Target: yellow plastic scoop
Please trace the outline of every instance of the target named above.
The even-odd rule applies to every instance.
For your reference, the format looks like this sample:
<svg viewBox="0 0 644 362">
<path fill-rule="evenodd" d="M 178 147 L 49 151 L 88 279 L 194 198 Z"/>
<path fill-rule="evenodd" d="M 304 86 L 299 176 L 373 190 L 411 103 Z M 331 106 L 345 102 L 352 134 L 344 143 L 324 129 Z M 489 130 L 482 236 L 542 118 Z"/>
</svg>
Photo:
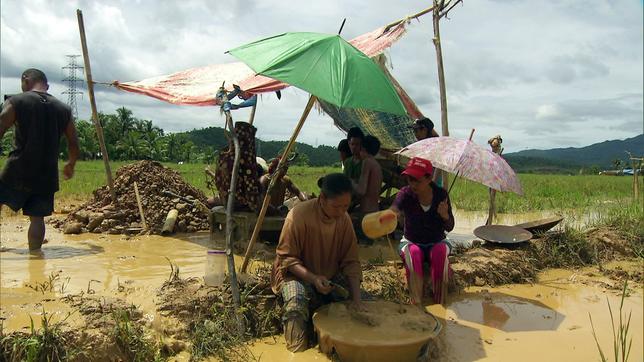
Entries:
<svg viewBox="0 0 644 362">
<path fill-rule="evenodd" d="M 371 213 L 364 216 L 361 223 L 364 234 L 368 237 L 372 239 L 378 238 L 391 233 L 396 229 L 398 221 L 396 213 L 388 209 L 382 211 Z"/>
</svg>

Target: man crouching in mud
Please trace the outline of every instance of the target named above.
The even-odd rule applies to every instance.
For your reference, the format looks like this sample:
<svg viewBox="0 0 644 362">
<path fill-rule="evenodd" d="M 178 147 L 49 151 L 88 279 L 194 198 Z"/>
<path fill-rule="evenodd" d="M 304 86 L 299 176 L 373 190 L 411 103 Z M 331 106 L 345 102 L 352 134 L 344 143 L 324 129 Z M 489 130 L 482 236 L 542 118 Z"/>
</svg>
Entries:
<svg viewBox="0 0 644 362">
<path fill-rule="evenodd" d="M 30 217 L 30 225 L 28 231 L 28 244 L 31 251 L 40 249 L 44 240 L 45 230 L 44 217 L 52 214 L 54 206 L 54 193 L 59 189 L 58 166 L 59 142 L 63 133 L 67 139 L 69 154 L 69 160 L 63 171 L 65 179 L 72 178 L 79 151 L 77 135 L 70 107 L 47 93 L 49 87 L 46 76 L 43 72 L 37 69 L 28 69 L 23 72 L 21 79 L 21 86 L 23 93 L 12 96 L 6 100 L 0 113 L 0 140 L 9 128 L 15 126 L 14 135 L 15 149 L 10 152 L 3 169 L 0 173 L 0 207 L 5 204 L 15 211 L 22 209 L 23 214 Z"/>
<path fill-rule="evenodd" d="M 306 201 L 296 206 L 288 213 L 281 233 L 271 276 L 271 285 L 274 293 L 281 294 L 284 302 L 284 333 L 288 350 L 294 352 L 300 352 L 307 349 L 312 328 L 310 317 L 311 312 L 321 305 L 348 298 L 346 290 L 337 285 L 339 278 L 344 277 L 348 281 L 352 303 L 352 307 L 360 311 L 364 310 L 360 295 L 361 269 L 358 254 L 357 240 L 347 210 L 351 202 L 352 186 L 351 180 L 343 174 L 330 174 L 318 180 L 318 185 L 321 189 L 319 198 Z"/>
</svg>

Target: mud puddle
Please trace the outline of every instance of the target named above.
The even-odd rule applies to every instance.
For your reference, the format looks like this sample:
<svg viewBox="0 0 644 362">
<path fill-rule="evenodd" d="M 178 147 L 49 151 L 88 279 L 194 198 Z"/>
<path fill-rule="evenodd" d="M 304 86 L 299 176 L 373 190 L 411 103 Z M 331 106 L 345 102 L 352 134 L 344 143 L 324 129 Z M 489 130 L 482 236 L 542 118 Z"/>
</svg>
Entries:
<svg viewBox="0 0 644 362">
<path fill-rule="evenodd" d="M 551 270 L 539 275 L 539 282 L 532 285 L 514 284 L 493 288 L 470 287 L 458 294 L 451 294 L 448 298 L 447 306 L 432 305 L 425 308 L 436 316 L 443 326 L 432 353 L 432 360 L 445 361 L 545 361 L 549 360 L 582 361 L 598 360 L 599 356 L 592 333 L 589 317 L 591 313 L 598 339 L 605 353 L 612 353 L 612 334 L 607 299 L 611 304 L 615 318 L 621 298 L 617 290 L 602 288 L 596 279 L 589 280 L 584 274 L 588 271 Z M 298 354 L 289 353 L 286 349 L 283 336 L 259 339 L 250 347 L 251 353 L 263 361 L 312 361 L 329 360 L 317 348 Z M 624 302 L 624 314 L 632 313 L 630 335 L 634 341 L 631 353 L 632 360 L 637 360 L 643 353 L 641 341 L 643 337 L 643 315 L 641 285 L 633 284 Z"/>
</svg>

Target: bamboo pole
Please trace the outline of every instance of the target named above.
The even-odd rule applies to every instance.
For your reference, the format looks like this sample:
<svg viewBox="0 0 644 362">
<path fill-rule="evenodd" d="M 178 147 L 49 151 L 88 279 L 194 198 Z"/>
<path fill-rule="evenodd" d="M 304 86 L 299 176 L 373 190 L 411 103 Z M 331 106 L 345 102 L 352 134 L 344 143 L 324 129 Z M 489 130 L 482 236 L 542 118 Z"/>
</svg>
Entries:
<svg viewBox="0 0 644 362">
<path fill-rule="evenodd" d="M 496 208 L 496 193 L 497 191 L 491 188 L 489 188 L 489 194 L 490 198 L 489 202 L 488 217 L 486 221 L 485 225 L 492 225 L 493 222 L 497 215 Z M 500 155 L 502 154 L 503 150 L 502 148 L 498 153 Z"/>
<path fill-rule="evenodd" d="M 436 51 L 440 97 L 441 111 L 441 116 L 442 136 L 449 136 L 447 107 L 446 90 L 442 50 L 440 38 L 440 30 L 439 25 L 442 11 L 444 7 L 444 0 L 433 0 L 433 26 L 434 34 L 433 41 Z M 449 176 L 445 171 L 443 174 L 443 185 L 449 184 Z"/>
<path fill-rule="evenodd" d="M 228 197 L 226 209 L 226 250 L 229 278 L 230 276 L 231 291 L 238 327 L 238 332 L 241 336 L 245 329 L 245 325 L 243 320 L 239 314 L 239 309 L 241 305 L 241 300 L 239 286 L 236 273 L 233 250 L 233 209 L 235 198 L 236 189 L 239 170 L 240 148 L 238 137 L 235 131 L 230 111 L 225 111 L 226 120 L 226 124 L 230 132 L 235 154 L 234 157 L 232 172 L 228 193 Z M 222 85 L 219 93 L 223 94 L 222 99 L 222 106 L 228 101 L 226 93 Z"/>
<path fill-rule="evenodd" d="M 148 229 L 144 214 L 140 196 L 138 189 L 138 186 L 136 180 L 134 183 L 134 189 L 137 202 L 142 224 L 143 229 L 146 230 Z"/>
<path fill-rule="evenodd" d="M 92 118 L 96 131 L 104 163 L 107 181 L 111 197 L 113 202 L 117 202 L 113 181 L 112 174 L 109 162 L 109 158 L 105 144 L 103 130 L 99 120 L 95 99 L 93 83 L 90 62 L 87 45 L 82 11 L 77 8 L 77 16 L 84 61 L 84 67 L 88 91 L 92 114 Z"/>
<path fill-rule="evenodd" d="M 241 269 L 241 273 L 245 273 L 249 262 L 252 249 L 258 238 L 269 204 L 270 198 L 270 190 L 274 187 L 277 177 L 272 177 L 264 198 L 261 209 L 256 222 L 251 239 L 250 239 L 244 256 L 244 260 Z M 284 165 L 287 161 L 288 156 L 294 145 L 296 139 L 317 98 L 316 96 L 311 95 L 298 123 L 277 166 L 277 172 L 284 167 Z"/>
<path fill-rule="evenodd" d="M 254 120 L 256 111 L 257 103 L 257 99 L 255 103 L 252 107 L 251 112 L 249 119 L 249 124 L 252 125 L 253 125 Z"/>
</svg>

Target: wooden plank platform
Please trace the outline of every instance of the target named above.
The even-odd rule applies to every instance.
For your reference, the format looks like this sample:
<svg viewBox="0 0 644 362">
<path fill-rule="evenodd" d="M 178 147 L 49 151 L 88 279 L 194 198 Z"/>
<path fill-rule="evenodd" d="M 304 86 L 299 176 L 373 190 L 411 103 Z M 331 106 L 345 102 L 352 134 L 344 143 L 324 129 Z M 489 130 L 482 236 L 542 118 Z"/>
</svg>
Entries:
<svg viewBox="0 0 644 362">
<path fill-rule="evenodd" d="M 236 241 L 249 240 L 251 236 L 257 220 L 257 215 L 253 212 L 233 212 L 233 219 L 234 224 L 233 235 L 233 239 Z M 211 223 L 210 227 L 211 233 L 215 232 L 221 229 L 225 229 L 226 221 L 226 216 L 225 207 L 221 206 L 216 206 L 211 211 Z M 261 231 L 281 231 L 285 218 L 278 216 L 266 216 L 262 226 Z"/>
</svg>

